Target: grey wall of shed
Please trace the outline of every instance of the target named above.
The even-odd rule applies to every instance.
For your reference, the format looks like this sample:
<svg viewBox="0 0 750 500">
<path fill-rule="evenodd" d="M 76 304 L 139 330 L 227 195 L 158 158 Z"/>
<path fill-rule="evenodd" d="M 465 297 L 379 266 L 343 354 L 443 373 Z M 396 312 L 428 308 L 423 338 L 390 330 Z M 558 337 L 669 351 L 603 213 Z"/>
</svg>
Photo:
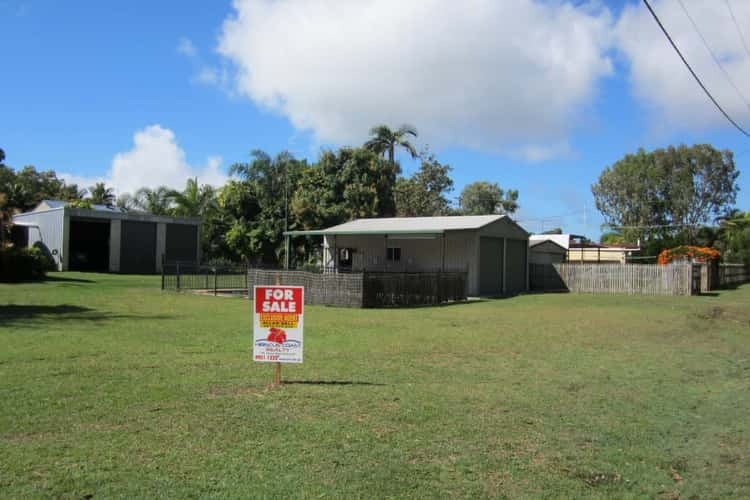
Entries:
<svg viewBox="0 0 750 500">
<path fill-rule="evenodd" d="M 14 220 L 35 224 L 39 227 L 28 227 L 28 246 L 32 247 L 39 243 L 50 252 L 57 270 L 67 270 L 67 242 L 65 236 L 65 221 L 66 215 L 63 209 L 35 213 L 33 212 L 14 216 Z"/>
</svg>

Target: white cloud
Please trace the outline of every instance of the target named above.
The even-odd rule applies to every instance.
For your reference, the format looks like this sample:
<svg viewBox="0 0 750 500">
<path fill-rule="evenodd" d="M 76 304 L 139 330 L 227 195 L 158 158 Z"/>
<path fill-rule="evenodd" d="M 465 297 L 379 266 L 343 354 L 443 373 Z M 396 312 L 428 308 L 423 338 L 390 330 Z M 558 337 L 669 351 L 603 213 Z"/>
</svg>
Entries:
<svg viewBox="0 0 750 500">
<path fill-rule="evenodd" d="M 107 183 L 107 178 L 100 176 L 83 176 L 64 172 L 59 174 L 58 173 L 58 177 L 64 180 L 68 184 L 76 184 L 79 191 L 83 190 L 87 190 L 98 182 L 102 182 Z"/>
<path fill-rule="evenodd" d="M 727 125 L 726 121 L 701 90 L 670 45 L 648 11 L 639 4 L 626 5 L 615 29 L 617 45 L 630 63 L 630 77 L 634 94 L 651 108 L 653 124 L 669 129 L 703 130 Z M 673 0 L 657 0 L 651 3 L 658 16 L 692 67 L 725 110 L 734 118 L 750 126 L 750 111 L 713 60 L 679 3 Z M 750 59 L 743 49 L 742 42 L 732 20 L 726 3 L 722 1 L 683 0 L 684 5 L 728 73 L 746 97 L 750 98 Z M 745 38 L 750 42 L 750 2 L 733 0 L 731 4 L 737 19 L 744 31 Z"/>
<path fill-rule="evenodd" d="M 198 53 L 196 48 L 190 39 L 184 37 L 179 40 L 177 48 L 178 53 L 187 57 L 192 58 L 197 57 Z"/>
<path fill-rule="evenodd" d="M 568 141 L 564 140 L 559 142 L 539 145 L 537 144 L 528 144 L 512 152 L 513 154 L 530 162 L 541 162 L 556 158 L 564 157 L 568 157 L 574 154 L 574 153 Z"/>
<path fill-rule="evenodd" d="M 598 80 L 613 71 L 607 54 L 612 23 L 609 11 L 597 3 L 575 6 L 564 1 L 501 0 L 425 0 L 413 3 L 396 0 L 286 0 L 234 0 L 234 13 L 224 21 L 218 51 L 237 68 L 236 90 L 261 105 L 285 115 L 297 129 L 312 131 L 319 142 L 352 143 L 364 140 L 370 127 L 379 123 L 416 125 L 423 140 L 438 146 L 460 146 L 478 149 L 514 151 L 525 148 L 559 148 L 576 122 L 576 111 L 593 100 Z"/>
<path fill-rule="evenodd" d="M 223 185 L 228 177 L 221 170 L 222 158 L 219 156 L 210 156 L 203 166 L 192 166 L 187 162 L 184 150 L 176 143 L 174 132 L 159 125 L 152 125 L 134 133 L 134 145 L 131 150 L 114 155 L 111 167 L 105 177 L 85 177 L 68 174 L 60 174 L 66 181 L 77 183 L 79 187 L 86 188 L 97 182 L 104 182 L 115 189 L 118 194 L 127 192 L 132 194 L 141 187 L 155 187 L 164 185 L 171 188 L 183 189 L 188 178 L 197 177 L 200 184 L 209 184 L 215 186 Z"/>
<path fill-rule="evenodd" d="M 217 86 L 229 94 L 233 93 L 230 87 L 230 76 L 228 70 L 224 67 L 201 66 L 194 80 L 198 83 Z"/>
</svg>

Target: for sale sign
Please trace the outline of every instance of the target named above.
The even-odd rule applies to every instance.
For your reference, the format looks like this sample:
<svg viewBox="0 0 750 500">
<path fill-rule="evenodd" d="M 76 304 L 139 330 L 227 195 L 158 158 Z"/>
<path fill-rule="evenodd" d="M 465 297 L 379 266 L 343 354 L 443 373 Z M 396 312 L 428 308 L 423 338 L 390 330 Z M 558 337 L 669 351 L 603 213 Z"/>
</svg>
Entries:
<svg viewBox="0 0 750 500">
<path fill-rule="evenodd" d="M 303 363 L 303 322 L 304 288 L 300 286 L 254 286 L 254 297 L 253 360 L 262 362 Z"/>
</svg>

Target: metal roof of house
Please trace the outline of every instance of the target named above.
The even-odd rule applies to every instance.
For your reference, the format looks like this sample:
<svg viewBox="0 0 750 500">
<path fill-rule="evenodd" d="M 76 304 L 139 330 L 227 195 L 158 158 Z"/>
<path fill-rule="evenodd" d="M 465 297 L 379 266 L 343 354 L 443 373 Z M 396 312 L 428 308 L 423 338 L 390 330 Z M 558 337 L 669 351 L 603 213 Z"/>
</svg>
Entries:
<svg viewBox="0 0 750 500">
<path fill-rule="evenodd" d="M 504 218 L 514 225 L 518 225 L 506 215 L 481 215 L 477 216 L 448 216 L 426 217 L 405 217 L 358 219 L 322 230 L 304 231 L 289 231 L 283 234 L 292 236 L 313 235 L 345 235 L 368 234 L 441 234 L 447 231 L 478 229 Z"/>
<path fill-rule="evenodd" d="M 568 251 L 565 247 L 556 241 L 551 239 L 535 240 L 529 239 L 529 247 L 530 249 L 539 247 L 546 244 L 551 245 L 558 247 L 561 251 Z"/>
<path fill-rule="evenodd" d="M 558 245 L 567 250 L 570 245 L 571 234 L 536 234 L 530 236 L 529 239 L 530 247 L 543 242 L 550 241 Z"/>
<path fill-rule="evenodd" d="M 69 202 L 64 201 L 60 200 L 50 200 L 44 199 L 34 208 L 33 212 L 50 210 L 62 208 L 68 206 Z M 91 204 L 91 210 L 111 212 L 123 212 L 119 207 L 100 204 Z"/>
</svg>

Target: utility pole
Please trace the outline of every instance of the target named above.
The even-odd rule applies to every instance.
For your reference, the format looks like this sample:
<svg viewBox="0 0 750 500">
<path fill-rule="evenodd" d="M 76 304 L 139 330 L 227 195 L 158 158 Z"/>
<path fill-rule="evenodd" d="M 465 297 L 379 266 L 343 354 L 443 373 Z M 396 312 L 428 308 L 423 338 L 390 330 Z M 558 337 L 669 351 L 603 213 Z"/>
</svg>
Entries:
<svg viewBox="0 0 750 500">
<path fill-rule="evenodd" d="M 583 215 L 584 235 L 584 236 L 588 237 L 587 234 L 587 206 L 585 202 L 584 204 Z"/>
<path fill-rule="evenodd" d="M 284 233 L 288 232 L 288 158 L 284 165 Z M 285 234 L 285 269 L 289 270 L 290 260 L 290 240 L 289 236 Z"/>
</svg>

